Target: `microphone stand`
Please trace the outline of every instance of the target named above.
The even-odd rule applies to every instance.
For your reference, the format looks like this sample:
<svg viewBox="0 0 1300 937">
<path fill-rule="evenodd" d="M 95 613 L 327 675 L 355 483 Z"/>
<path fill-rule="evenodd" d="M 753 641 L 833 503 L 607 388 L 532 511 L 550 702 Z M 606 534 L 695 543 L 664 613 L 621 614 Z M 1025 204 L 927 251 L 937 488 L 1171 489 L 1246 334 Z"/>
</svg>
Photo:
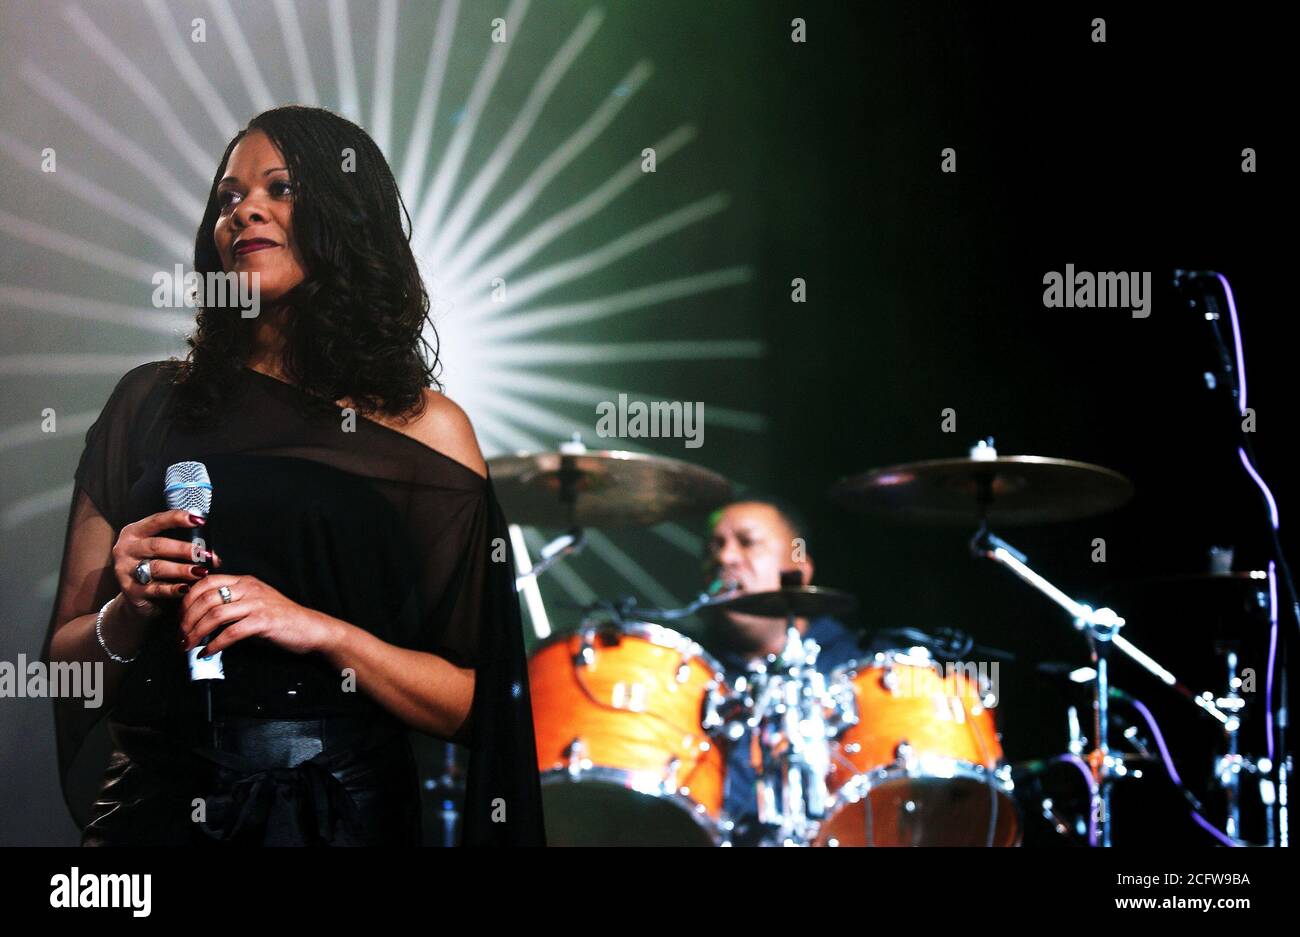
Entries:
<svg viewBox="0 0 1300 937">
<path fill-rule="evenodd" d="M 1087 756 L 1096 784 L 1091 807 L 1098 824 L 1102 847 L 1111 847 L 1111 788 L 1116 775 L 1117 760 L 1110 754 L 1108 722 L 1109 678 L 1109 651 L 1115 647 L 1226 727 L 1232 718 L 1218 708 L 1211 693 L 1195 694 L 1179 682 L 1175 676 L 1119 633 L 1126 621 L 1109 608 L 1096 609 L 1077 602 L 1027 565 L 1027 557 L 990 531 L 985 519 L 969 543 L 973 556 L 986 558 L 1003 565 L 1061 607 L 1073 617 L 1076 630 L 1083 631 L 1087 637 L 1097 676 L 1093 682 L 1095 727 L 1094 749 Z"/>
<path fill-rule="evenodd" d="M 1243 347 L 1234 297 L 1228 279 L 1219 272 L 1175 269 L 1172 285 L 1179 292 L 1191 294 L 1186 303 L 1190 309 L 1202 308 L 1220 358 L 1219 375 L 1225 382 L 1235 418 L 1247 414 Z M 1277 845 L 1289 846 L 1289 805 L 1288 786 L 1292 768 L 1292 757 L 1285 745 L 1289 703 L 1286 690 L 1289 645 L 1293 635 L 1289 627 L 1283 632 L 1277 619 L 1276 593 L 1270 595 L 1271 630 L 1280 640 L 1278 663 L 1282 691 L 1277 712 L 1267 711 L 1264 716 L 1279 740 L 1272 759 L 1261 759 L 1260 796 L 1265 808 L 1268 842 L 1274 843 L 1273 808 L 1277 809 Z M 1290 598 L 1292 617 L 1300 625 L 1300 601 L 1278 531 L 1277 509 L 1268 488 L 1252 464 L 1257 461 L 1250 435 L 1242 425 L 1237 455 L 1267 500 L 1271 515 L 1270 532 L 1276 568 Z M 1219 325 L 1221 317 L 1216 286 L 1221 289 L 1226 300 L 1232 328 L 1233 344 L 1231 353 Z M 1270 564 L 1270 590 L 1276 588 Z M 1276 770 L 1276 786 L 1267 774 Z M 1218 380 L 1211 380 L 1208 385 L 1213 389 Z"/>
</svg>

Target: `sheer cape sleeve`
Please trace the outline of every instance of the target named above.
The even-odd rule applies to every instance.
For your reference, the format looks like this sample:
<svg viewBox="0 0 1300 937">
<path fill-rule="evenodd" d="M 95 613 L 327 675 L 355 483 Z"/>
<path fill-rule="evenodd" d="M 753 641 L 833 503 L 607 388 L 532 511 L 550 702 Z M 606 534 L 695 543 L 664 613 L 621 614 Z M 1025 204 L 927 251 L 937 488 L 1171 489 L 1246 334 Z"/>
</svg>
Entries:
<svg viewBox="0 0 1300 937">
<path fill-rule="evenodd" d="M 151 362 L 131 370 L 118 381 L 96 420 L 87 431 L 77 466 L 65 531 L 64 548 L 55 596 L 41 654 L 48 663 L 55 630 L 61 623 L 94 612 L 119 591 L 111 570 L 111 551 L 119 530 L 132 519 L 125 517 L 128 493 L 138 470 L 137 460 L 142 432 L 152 424 L 151 412 L 167 362 Z M 110 745 L 102 726 L 104 710 L 87 708 L 79 698 L 55 698 L 54 711 L 59 775 L 65 802 L 77 823 L 84 826 Z"/>
<path fill-rule="evenodd" d="M 476 554 L 486 558 L 483 588 L 474 592 L 483 596 L 474 699 L 468 723 L 470 757 L 466 785 L 462 845 L 545 845 L 542 807 L 522 624 L 507 525 L 489 478 L 486 484 L 482 537 L 485 542 L 476 546 Z"/>
<path fill-rule="evenodd" d="M 475 689 L 470 713 L 457 741 L 469 747 L 462 829 L 462 845 L 544 845 L 541 797 L 522 623 L 507 523 L 490 477 L 485 478 L 448 459 L 446 464 L 433 466 L 438 483 L 415 494 L 427 500 L 411 507 L 412 530 L 418 538 L 413 553 L 421 558 L 419 613 L 410 627 L 395 635 L 397 643 L 433 653 L 475 671 Z"/>
</svg>

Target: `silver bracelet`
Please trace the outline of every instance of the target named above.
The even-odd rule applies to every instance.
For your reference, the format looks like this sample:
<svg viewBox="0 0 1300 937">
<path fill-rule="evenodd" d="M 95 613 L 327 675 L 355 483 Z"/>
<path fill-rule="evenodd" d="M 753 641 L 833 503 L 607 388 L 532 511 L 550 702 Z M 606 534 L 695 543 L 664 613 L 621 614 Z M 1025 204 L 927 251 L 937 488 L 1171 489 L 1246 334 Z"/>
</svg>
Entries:
<svg viewBox="0 0 1300 937">
<path fill-rule="evenodd" d="M 129 658 L 124 658 L 111 651 L 106 645 L 102 632 L 103 621 L 108 608 L 122 594 L 120 593 L 106 602 L 101 608 L 96 618 L 95 629 L 96 636 L 101 647 L 107 656 L 115 662 L 125 664 L 133 662 L 139 655 Z"/>
</svg>

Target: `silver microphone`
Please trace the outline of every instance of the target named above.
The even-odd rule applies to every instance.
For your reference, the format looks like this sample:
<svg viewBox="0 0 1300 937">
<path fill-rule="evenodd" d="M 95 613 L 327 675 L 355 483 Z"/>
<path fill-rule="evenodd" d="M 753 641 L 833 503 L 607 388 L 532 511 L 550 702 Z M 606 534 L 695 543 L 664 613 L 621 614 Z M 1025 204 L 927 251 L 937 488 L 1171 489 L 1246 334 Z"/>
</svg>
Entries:
<svg viewBox="0 0 1300 937">
<path fill-rule="evenodd" d="M 207 468 L 201 461 L 183 461 L 168 466 L 165 474 L 164 493 L 169 509 L 180 509 L 206 518 L 210 511 L 213 495 L 212 484 Z M 225 679 L 221 659 L 221 652 L 215 653 L 209 661 L 201 658 L 206 648 L 207 640 L 202 644 L 188 651 L 188 664 L 191 681 L 202 680 Z M 190 528 L 191 544 L 210 550 L 200 528 Z M 199 554 L 197 548 L 192 555 L 197 563 Z"/>
</svg>

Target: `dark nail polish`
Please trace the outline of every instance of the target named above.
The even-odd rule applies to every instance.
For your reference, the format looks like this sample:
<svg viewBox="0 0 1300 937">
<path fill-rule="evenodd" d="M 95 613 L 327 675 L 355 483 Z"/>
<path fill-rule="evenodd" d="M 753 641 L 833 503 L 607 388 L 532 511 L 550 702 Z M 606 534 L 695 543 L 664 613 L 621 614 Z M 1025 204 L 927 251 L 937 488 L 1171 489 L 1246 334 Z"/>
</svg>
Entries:
<svg viewBox="0 0 1300 937">
<path fill-rule="evenodd" d="M 191 573 L 195 576 L 201 578 L 208 575 L 208 570 L 202 566 L 195 565 L 191 567 Z"/>
<path fill-rule="evenodd" d="M 202 516 L 191 514 L 190 517 L 191 523 L 197 525 L 201 525 L 205 523 L 206 519 Z"/>
<path fill-rule="evenodd" d="M 179 593 L 184 594 L 188 592 L 191 587 L 187 584 L 179 587 Z"/>
</svg>

